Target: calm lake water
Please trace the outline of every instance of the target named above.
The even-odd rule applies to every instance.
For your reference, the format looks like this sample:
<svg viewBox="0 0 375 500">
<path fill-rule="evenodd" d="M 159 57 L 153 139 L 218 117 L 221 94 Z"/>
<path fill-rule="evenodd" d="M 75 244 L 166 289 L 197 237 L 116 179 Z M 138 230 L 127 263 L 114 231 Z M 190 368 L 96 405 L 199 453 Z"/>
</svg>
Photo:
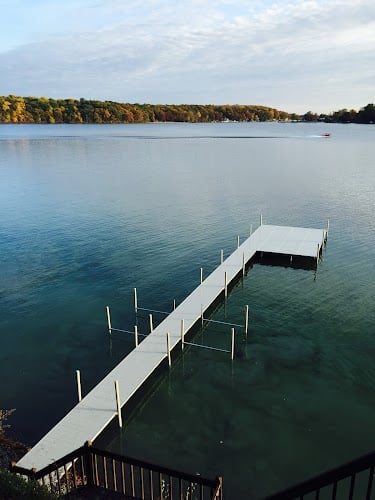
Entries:
<svg viewBox="0 0 375 500">
<path fill-rule="evenodd" d="M 157 383 L 138 410 L 126 416 L 122 433 L 114 426 L 101 436 L 99 445 L 149 461 L 208 476 L 224 475 L 225 499 L 258 498 L 374 449 L 373 428 L 375 416 L 375 334 L 374 330 L 375 260 L 374 202 L 375 198 L 375 127 L 363 125 L 291 124 L 268 123 L 254 124 L 224 124 L 76 125 L 0 125 L 0 408 L 17 408 L 10 421 L 15 436 L 32 445 L 76 403 L 75 370 L 80 369 L 84 394 L 89 390 L 134 347 L 132 337 L 114 333 L 110 343 L 106 328 L 105 305 L 111 305 L 113 327 L 131 329 L 135 323 L 131 292 L 136 285 L 141 306 L 168 311 L 198 284 L 200 266 L 207 275 L 220 262 L 220 248 L 228 255 L 235 248 L 237 235 L 248 237 L 250 223 L 256 228 L 262 211 L 264 223 L 324 228 L 330 218 L 330 236 L 317 272 L 280 267 L 255 265 L 213 317 L 241 324 L 245 303 L 251 307 L 250 330 L 247 339 L 238 331 L 235 362 L 222 353 L 190 348 Z M 230 341 L 229 328 L 210 325 L 198 337 L 207 344 L 227 348 Z M 147 331 L 147 317 L 139 318 L 141 331 Z M 327 139 L 318 136 L 326 131 L 333 134 Z"/>
</svg>

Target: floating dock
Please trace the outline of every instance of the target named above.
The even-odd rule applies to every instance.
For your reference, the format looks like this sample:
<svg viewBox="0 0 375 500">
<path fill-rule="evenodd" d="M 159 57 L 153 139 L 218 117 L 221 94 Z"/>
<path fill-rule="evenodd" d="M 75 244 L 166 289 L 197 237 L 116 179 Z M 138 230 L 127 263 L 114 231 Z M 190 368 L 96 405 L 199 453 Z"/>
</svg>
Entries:
<svg viewBox="0 0 375 500">
<path fill-rule="evenodd" d="M 20 467 L 39 470 L 83 445 L 87 441 L 94 441 L 118 413 L 118 407 L 125 405 L 169 355 L 168 353 L 182 341 L 181 328 L 187 333 L 202 318 L 205 311 L 222 295 L 226 296 L 229 285 L 240 273 L 245 274 L 245 265 L 259 252 L 305 257 L 318 260 L 323 246 L 327 238 L 328 229 L 311 229 L 266 225 L 261 225 L 227 258 L 130 353 L 60 421 L 16 464 Z M 119 398 L 116 406 L 115 385 L 119 388 Z"/>
</svg>

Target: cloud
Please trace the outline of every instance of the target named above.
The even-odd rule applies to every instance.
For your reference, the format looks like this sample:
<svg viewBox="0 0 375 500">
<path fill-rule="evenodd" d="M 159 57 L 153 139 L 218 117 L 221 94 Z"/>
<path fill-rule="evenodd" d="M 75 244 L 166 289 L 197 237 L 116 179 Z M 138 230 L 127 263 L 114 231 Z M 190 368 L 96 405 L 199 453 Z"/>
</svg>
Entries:
<svg viewBox="0 0 375 500">
<path fill-rule="evenodd" d="M 23 45 L 0 55 L 0 63 L 7 77 L 0 82 L 0 94 L 43 95 L 54 97 L 79 96 L 135 102 L 260 103 L 293 111 L 314 110 L 328 111 L 340 107 L 357 107 L 372 101 L 370 82 L 374 79 L 375 29 L 375 4 L 367 0 L 342 0 L 277 2 L 247 2 L 239 0 L 218 0 L 209 6 L 202 0 L 182 0 L 177 3 L 170 0 L 126 1 L 110 0 L 98 1 L 89 2 L 89 18 L 97 21 L 71 35 L 46 36 L 42 41 Z"/>
</svg>

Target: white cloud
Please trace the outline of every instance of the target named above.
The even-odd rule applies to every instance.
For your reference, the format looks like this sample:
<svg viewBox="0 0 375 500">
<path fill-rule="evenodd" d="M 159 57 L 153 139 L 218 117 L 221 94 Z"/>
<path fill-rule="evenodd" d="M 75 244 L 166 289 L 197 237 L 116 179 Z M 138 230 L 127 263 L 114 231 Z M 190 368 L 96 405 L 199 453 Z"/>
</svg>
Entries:
<svg viewBox="0 0 375 500">
<path fill-rule="evenodd" d="M 203 0 L 182 0 L 177 3 L 171 0 L 123 1 L 118 0 L 94 1 L 84 3 L 90 11 L 87 19 L 96 19 L 93 23 L 86 22 L 82 31 L 75 27 L 74 34 L 64 35 L 64 25 L 58 36 L 47 35 L 43 41 L 23 45 L 0 55 L 0 65 L 7 70 L 0 84 L 0 94 L 43 95 L 54 97 L 83 97 L 135 102 L 259 103 L 299 112 L 308 110 L 327 111 L 341 107 L 359 107 L 372 101 L 375 61 L 375 4 L 369 0 L 315 0 L 287 2 L 250 2 L 237 0 L 217 0 L 209 5 Z"/>
</svg>

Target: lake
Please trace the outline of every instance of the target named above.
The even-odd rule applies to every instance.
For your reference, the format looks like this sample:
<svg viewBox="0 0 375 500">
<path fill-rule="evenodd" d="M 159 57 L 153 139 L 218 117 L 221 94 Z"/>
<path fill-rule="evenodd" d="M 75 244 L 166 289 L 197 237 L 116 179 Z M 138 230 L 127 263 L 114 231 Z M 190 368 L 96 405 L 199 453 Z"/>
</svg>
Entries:
<svg viewBox="0 0 375 500">
<path fill-rule="evenodd" d="M 76 404 L 75 369 L 80 369 L 84 395 L 133 348 L 133 337 L 118 333 L 108 336 L 104 306 L 111 305 L 112 326 L 131 330 L 135 324 L 132 289 L 137 287 L 140 306 L 168 311 L 198 285 L 201 266 L 206 276 L 219 263 L 221 248 L 227 256 L 249 233 L 250 224 L 257 228 L 260 212 L 266 224 L 324 228 L 330 218 L 329 238 L 317 271 L 255 264 L 212 318 L 241 324 L 245 304 L 250 306 L 250 325 L 248 337 L 238 330 L 235 362 L 223 353 L 189 348 L 153 386 L 137 410 L 125 415 L 121 433 L 114 424 L 98 439 L 101 446 L 159 464 L 207 476 L 224 475 L 225 499 L 258 498 L 373 450 L 372 432 L 375 415 L 375 343 L 374 320 L 375 273 L 374 176 L 375 126 L 365 125 L 278 123 L 220 123 L 212 124 L 86 125 L 0 125 L 0 376 L 0 408 L 17 408 L 10 419 L 13 435 L 31 446 Z M 211 323 L 196 339 L 220 348 L 228 348 L 231 328 Z M 147 313 L 138 318 L 140 331 L 147 333 Z"/>
</svg>

